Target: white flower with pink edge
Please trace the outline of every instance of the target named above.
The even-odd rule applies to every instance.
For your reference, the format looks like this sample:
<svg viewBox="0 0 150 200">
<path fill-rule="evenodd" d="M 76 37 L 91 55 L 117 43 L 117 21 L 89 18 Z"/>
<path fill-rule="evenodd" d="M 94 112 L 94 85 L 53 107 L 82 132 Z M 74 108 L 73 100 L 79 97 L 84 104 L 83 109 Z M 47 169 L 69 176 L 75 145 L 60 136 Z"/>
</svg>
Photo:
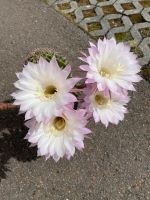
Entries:
<svg viewBox="0 0 150 200">
<path fill-rule="evenodd" d="M 83 139 L 84 141 L 85 136 L 91 132 L 88 128 L 85 127 L 87 123 L 87 120 L 85 115 L 86 111 L 82 109 L 76 111 L 66 108 L 65 109 L 62 114 L 63 115 L 57 116 L 53 115 L 53 116 L 46 124 L 43 122 L 38 123 L 33 119 L 29 120 L 26 124 L 28 128 L 29 126 L 29 131 L 25 138 L 26 139 L 33 145 L 37 145 L 38 149 L 38 155 L 41 156 L 45 156 L 47 160 L 49 157 L 53 157 L 54 161 L 58 161 L 60 158 L 65 157 L 69 159 L 73 156 L 75 152 L 75 148 L 79 149 L 77 150 L 82 150 L 84 147 Z"/>
<path fill-rule="evenodd" d="M 100 39 L 98 40 L 97 45 L 90 43 L 90 48 L 88 49 L 89 55 L 84 54 L 84 57 L 80 57 L 80 59 L 86 63 L 85 65 L 81 65 L 80 67 L 83 71 L 87 71 L 86 78 L 87 78 L 86 83 L 97 83 L 97 87 L 99 91 L 102 91 L 108 88 L 110 91 L 115 92 L 119 89 L 117 88 L 122 88 L 128 90 L 135 90 L 133 83 L 141 81 L 141 77 L 136 73 L 140 72 L 140 67 L 136 58 L 138 57 L 131 52 L 130 51 L 130 47 L 126 45 L 123 43 L 116 43 L 115 39 L 111 38 L 113 39 L 104 39 L 103 41 Z"/>
<path fill-rule="evenodd" d="M 102 91 L 97 90 L 96 86 L 90 84 L 86 90 L 86 95 L 84 101 L 83 106 L 87 111 L 89 116 L 92 115 L 96 123 L 99 122 L 103 123 L 106 127 L 107 127 L 109 123 L 116 124 L 117 124 L 124 119 L 124 115 L 127 111 L 127 108 L 125 107 L 129 101 L 130 99 L 128 95 L 127 96 L 127 91 L 123 90 L 119 92 L 121 93 L 113 93 L 108 90 Z M 90 92 L 87 94 L 88 90 Z"/>
<path fill-rule="evenodd" d="M 36 116 L 36 120 L 40 122 L 49 118 L 53 115 L 61 114 L 64 105 L 68 104 L 68 103 L 77 101 L 76 97 L 69 92 L 80 79 L 78 78 L 68 78 L 71 71 L 71 67 L 69 66 L 62 70 L 58 65 L 55 57 L 53 57 L 50 63 L 41 57 L 37 64 L 29 63 L 24 67 L 22 72 L 16 74 L 19 80 L 14 83 L 15 87 L 19 89 L 11 95 L 15 98 L 14 105 L 20 105 L 20 112 L 26 112 L 25 119 L 29 119 Z"/>
</svg>

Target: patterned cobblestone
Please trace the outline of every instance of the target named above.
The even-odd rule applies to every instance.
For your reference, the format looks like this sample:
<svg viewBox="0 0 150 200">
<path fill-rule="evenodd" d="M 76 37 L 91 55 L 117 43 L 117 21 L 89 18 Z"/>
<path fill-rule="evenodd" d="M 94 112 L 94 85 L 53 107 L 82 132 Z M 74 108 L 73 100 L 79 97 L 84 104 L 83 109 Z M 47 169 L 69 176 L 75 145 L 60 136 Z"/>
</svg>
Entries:
<svg viewBox="0 0 150 200">
<path fill-rule="evenodd" d="M 132 49 L 139 57 L 140 63 L 145 66 L 145 65 L 149 65 L 150 61 L 150 0 L 75 0 L 49 0 L 50 5 L 52 5 L 55 9 L 63 14 L 72 21 L 74 22 L 90 35 L 94 39 L 102 38 L 105 36 L 109 38 L 114 37 L 119 41 L 123 41 L 131 44 Z"/>
</svg>

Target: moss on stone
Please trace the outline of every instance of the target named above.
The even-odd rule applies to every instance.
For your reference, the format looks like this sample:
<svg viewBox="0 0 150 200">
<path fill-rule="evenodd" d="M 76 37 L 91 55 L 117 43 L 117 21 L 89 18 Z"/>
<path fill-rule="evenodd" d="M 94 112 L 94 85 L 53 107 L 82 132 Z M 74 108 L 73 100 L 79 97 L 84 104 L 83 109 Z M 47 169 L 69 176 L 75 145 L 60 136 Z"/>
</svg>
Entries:
<svg viewBox="0 0 150 200">
<path fill-rule="evenodd" d="M 143 38 L 150 37 L 150 27 L 145 27 L 147 28 L 143 28 L 139 30 L 141 35 L 142 35 Z"/>
<path fill-rule="evenodd" d="M 140 58 L 144 56 L 142 50 L 136 46 L 135 47 L 131 47 L 131 51 L 133 52 Z"/>
<path fill-rule="evenodd" d="M 90 4 L 89 0 L 77 0 L 78 6 L 85 6 L 89 4 Z"/>
<path fill-rule="evenodd" d="M 117 12 L 113 5 L 109 5 L 107 6 L 103 6 L 102 8 L 105 15 L 110 14 L 116 14 Z"/>
<path fill-rule="evenodd" d="M 92 32 L 93 31 L 102 29 L 102 27 L 100 23 L 98 22 L 92 22 L 87 24 L 88 30 L 88 32 Z"/>
<path fill-rule="evenodd" d="M 48 4 L 48 0 L 40 0 L 42 1 L 46 4 Z"/>
<path fill-rule="evenodd" d="M 63 13 L 67 19 L 73 22 L 75 22 L 76 17 L 74 13 L 75 12 L 70 12 L 72 13 L 66 13 L 68 14 Z"/>
<path fill-rule="evenodd" d="M 70 3 L 63 3 L 61 4 L 57 4 L 58 9 L 63 10 L 70 9 L 71 8 Z"/>
<path fill-rule="evenodd" d="M 118 27 L 119 27 L 123 26 L 123 22 L 120 18 L 118 19 L 113 19 L 109 20 L 109 21 L 111 28 Z"/>
<path fill-rule="evenodd" d="M 128 2 L 130 3 L 124 3 L 120 5 L 122 6 L 124 10 L 130 10 L 135 9 L 135 7 L 132 3 Z"/>
<path fill-rule="evenodd" d="M 94 9 L 90 9 L 88 10 L 84 10 L 82 11 L 84 18 L 92 17 L 96 16 L 96 13 Z"/>
<path fill-rule="evenodd" d="M 115 35 L 117 42 L 122 42 L 129 41 L 133 40 L 132 36 L 130 32 L 119 32 L 121 33 L 116 33 Z"/>
<path fill-rule="evenodd" d="M 142 77 L 148 81 L 149 83 L 150 81 L 150 66 L 146 66 L 142 67 L 141 73 Z"/>
<path fill-rule="evenodd" d="M 139 13 L 135 14 L 129 15 L 129 17 L 133 24 L 144 22 L 145 22 L 145 20 L 141 14 Z"/>
<path fill-rule="evenodd" d="M 148 0 L 143 1 L 145 0 L 139 2 L 144 8 L 149 7 L 150 7 L 150 1 Z"/>
</svg>

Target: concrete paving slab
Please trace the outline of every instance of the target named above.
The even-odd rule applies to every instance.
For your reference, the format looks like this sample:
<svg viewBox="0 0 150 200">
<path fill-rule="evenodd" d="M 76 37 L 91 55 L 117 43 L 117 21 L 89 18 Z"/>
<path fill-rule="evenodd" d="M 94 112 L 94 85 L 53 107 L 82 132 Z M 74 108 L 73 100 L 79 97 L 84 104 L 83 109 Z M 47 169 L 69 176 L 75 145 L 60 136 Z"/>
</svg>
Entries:
<svg viewBox="0 0 150 200">
<path fill-rule="evenodd" d="M 125 120 L 116 127 L 112 125 L 106 130 L 101 124 L 96 126 L 92 121 L 89 125 L 93 132 L 90 139 L 86 139 L 85 144 L 85 150 L 82 152 L 77 152 L 71 161 L 62 160 L 56 164 L 52 159 L 45 162 L 43 158 L 36 158 L 36 148 L 29 148 L 29 145 L 23 138 L 27 131 L 23 126 L 23 116 L 17 116 L 17 110 L 3 111 L 0 112 L 0 200 L 102 200 L 150 200 L 150 109 L 150 86 L 148 82 L 142 81 L 137 87 L 137 92 L 131 93 L 132 99 L 129 105 L 129 113 L 126 115 Z M 12 0 L 0 0 L 0 40 L 1 44 L 0 55 L 0 77 L 1 81 L 0 88 L 0 96 L 1 100 L 9 99 L 9 95 L 14 89 L 12 84 L 15 80 L 15 72 L 21 69 L 22 62 L 28 52 L 37 47 L 48 47 L 60 52 L 68 57 L 67 58 L 75 67 L 80 63 L 76 59 L 79 54 L 79 51 L 85 49 L 88 45 L 88 36 L 48 6 L 43 4 L 37 0 Z"/>
<path fill-rule="evenodd" d="M 12 84 L 16 79 L 15 72 L 22 70 L 22 65 L 23 61 L 29 52 L 36 48 L 43 47 L 47 47 L 59 52 L 66 57 L 73 66 L 80 64 L 75 59 L 80 55 L 80 51 L 88 46 L 88 36 L 79 29 L 69 22 L 62 16 L 45 4 L 40 1 L 42 0 L 34 0 L 31 2 L 30 0 L 26 0 L 23 2 L 20 0 L 14 0 L 13 2 L 8 0 L 0 0 L 0 42 L 1 46 L 0 51 L 0 71 L 1 69 L 0 77 L 1 81 L 0 88 L 0 101 L 11 97 L 9 95 L 13 90 Z"/>
</svg>

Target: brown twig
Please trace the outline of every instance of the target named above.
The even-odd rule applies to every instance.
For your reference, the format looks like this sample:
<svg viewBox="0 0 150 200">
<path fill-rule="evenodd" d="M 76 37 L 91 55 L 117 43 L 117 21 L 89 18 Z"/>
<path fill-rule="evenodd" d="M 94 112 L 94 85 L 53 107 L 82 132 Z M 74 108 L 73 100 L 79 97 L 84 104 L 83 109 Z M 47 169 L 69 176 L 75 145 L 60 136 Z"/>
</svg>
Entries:
<svg viewBox="0 0 150 200">
<path fill-rule="evenodd" d="M 11 103 L 7 103 L 1 102 L 0 105 L 0 110 L 7 110 L 17 108 L 19 106 L 14 105 Z"/>
</svg>

